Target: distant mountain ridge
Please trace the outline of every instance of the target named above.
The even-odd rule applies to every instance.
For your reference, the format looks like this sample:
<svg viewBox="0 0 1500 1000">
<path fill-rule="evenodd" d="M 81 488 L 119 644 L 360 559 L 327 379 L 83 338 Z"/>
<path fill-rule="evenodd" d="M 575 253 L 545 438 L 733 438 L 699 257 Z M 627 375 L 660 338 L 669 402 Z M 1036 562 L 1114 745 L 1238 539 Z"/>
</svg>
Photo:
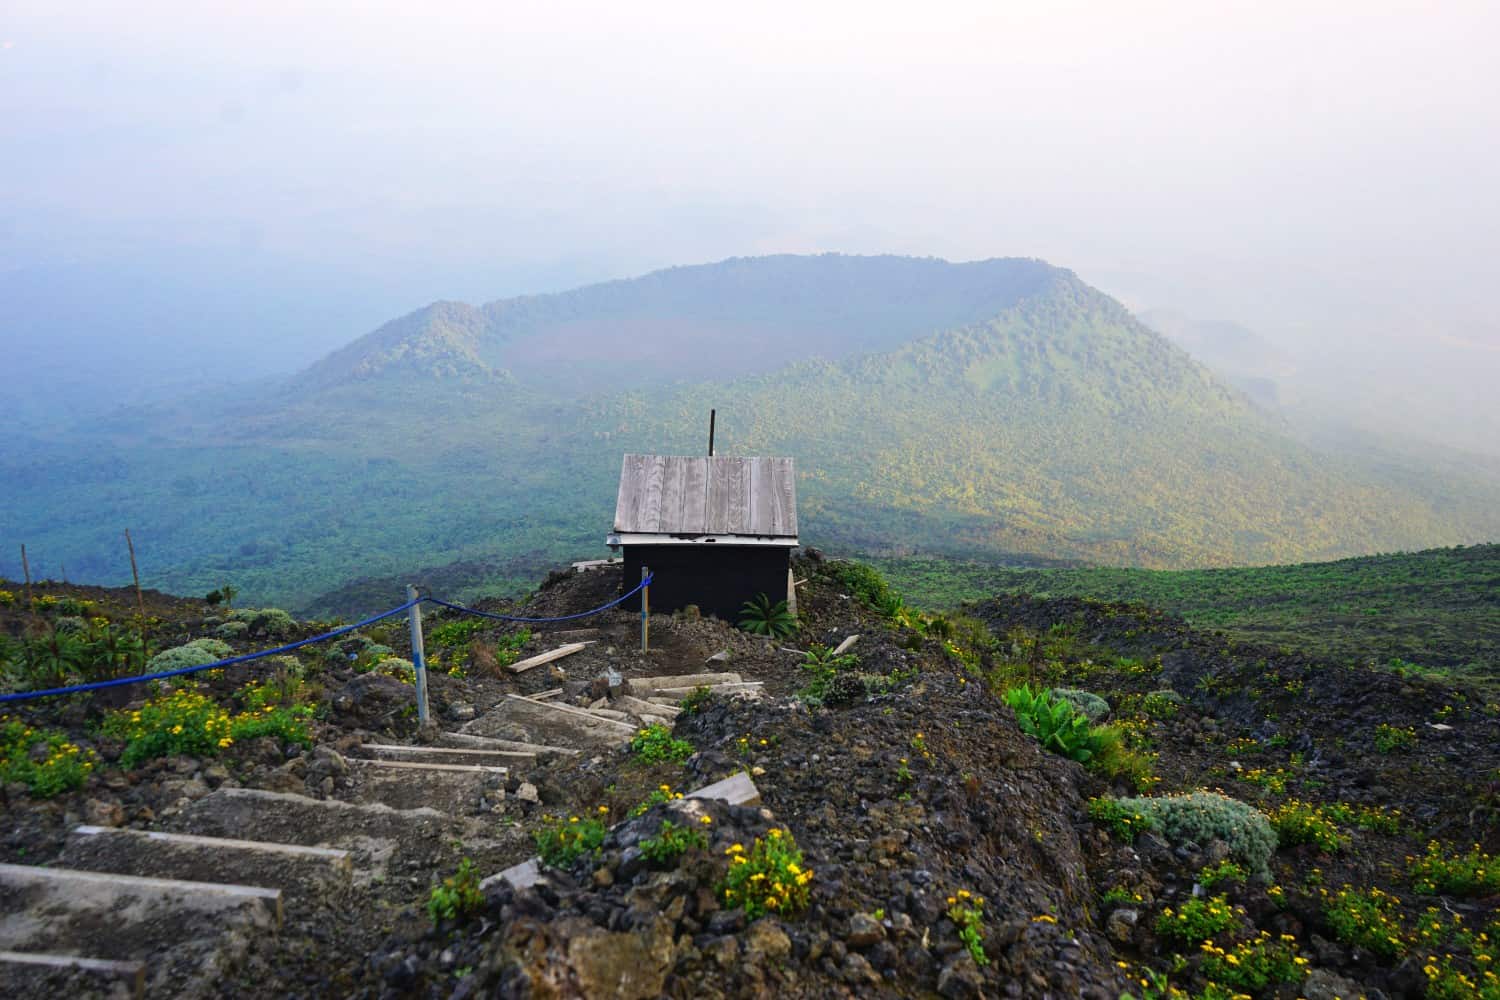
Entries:
<svg viewBox="0 0 1500 1000">
<path fill-rule="evenodd" d="M 1066 271 L 1032 259 L 998 259 L 958 265 L 931 259 L 829 256 L 744 258 L 482 306 L 439 302 L 389 323 L 269 391 L 125 413 L 108 425 L 0 455 L 15 501 L 0 517 L 0 535 L 25 539 L 34 557 L 66 564 L 78 579 L 119 580 L 117 532 L 126 525 L 151 555 L 153 583 L 186 592 L 233 582 L 251 600 L 272 600 L 319 612 L 316 598 L 355 580 L 391 580 L 418 567 L 475 566 L 475 584 L 520 584 L 559 561 L 602 553 L 622 451 L 701 452 L 709 408 L 718 409 L 721 453 L 796 455 L 804 542 L 852 551 L 1172 567 L 1284 562 L 1500 539 L 1500 479 L 1482 470 L 1362 457 L 1299 443 L 1271 416 L 1110 298 Z M 15 576 L 14 557 L 0 551 L 0 572 Z"/>
</svg>

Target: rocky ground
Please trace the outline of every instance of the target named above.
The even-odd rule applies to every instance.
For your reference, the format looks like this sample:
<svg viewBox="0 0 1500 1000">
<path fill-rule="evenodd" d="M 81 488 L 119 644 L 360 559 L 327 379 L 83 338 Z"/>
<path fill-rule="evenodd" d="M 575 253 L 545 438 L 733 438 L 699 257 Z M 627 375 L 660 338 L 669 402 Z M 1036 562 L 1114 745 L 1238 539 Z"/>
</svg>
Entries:
<svg viewBox="0 0 1500 1000">
<path fill-rule="evenodd" d="M 267 737 L 233 745 L 214 758 L 164 757 L 124 769 L 120 744 L 98 735 L 102 714 L 146 695 L 138 688 L 10 708 L 8 715 L 63 730 L 102 759 L 82 789 L 45 800 L 6 785 L 0 862 L 65 865 L 79 858 L 78 824 L 349 847 L 356 874 L 347 889 L 290 893 L 280 933 L 245 932 L 211 983 L 225 996 L 863 996 L 1023 997 L 1218 996 L 1199 948 L 1178 946 L 1156 931 L 1164 909 L 1220 892 L 1242 912 L 1217 941 L 1228 947 L 1261 931 L 1289 935 L 1304 966 L 1296 981 L 1248 991 L 1258 996 L 1437 997 L 1424 947 L 1391 956 L 1341 940 L 1327 919 L 1325 890 L 1376 887 L 1398 899 L 1395 919 L 1414 929 L 1431 906 L 1479 931 L 1496 919 L 1494 898 L 1413 893 L 1406 860 L 1431 840 L 1500 850 L 1500 708 L 1428 681 L 1311 662 L 1291 652 L 1236 646 L 1148 610 L 1072 600 L 1002 599 L 968 609 L 974 621 L 925 619 L 871 606 L 833 563 L 799 560 L 801 630 L 775 642 L 691 615 L 653 617 L 650 653 L 639 651 L 639 618 L 619 610 L 587 621 L 532 628 L 519 656 L 587 640 L 584 651 L 517 676 L 493 664 L 518 627 L 497 624 L 448 649 L 430 638 L 456 615 L 428 616 L 428 647 L 431 681 L 434 730 L 418 731 L 410 684 L 363 668 L 372 642 L 409 657 L 403 620 L 299 655 L 321 712 L 307 749 Z M 608 680 L 731 670 L 763 685 L 758 698 L 715 696 L 676 716 L 671 732 L 693 748 L 684 762 L 647 762 L 626 748 L 590 744 L 511 763 L 508 773 L 389 778 L 360 763 L 369 744 L 434 744 L 437 735 L 503 716 L 508 695 L 549 696 L 571 707 L 625 705 Z M 1392 831 L 1342 824 L 1340 847 L 1283 846 L 1266 880 L 1203 886 L 1202 869 L 1228 857 L 1225 843 L 1143 834 L 1126 843 L 1090 819 L 1090 799 L 1209 787 L 1272 812 L 1288 800 L 1400 812 Z M 1142 754 L 1155 754 L 1151 774 L 1108 778 L 1044 749 L 1020 731 L 998 691 L 1022 680 L 1100 694 Z M 469 857 L 486 876 L 534 855 L 533 833 L 568 814 L 605 816 L 611 829 L 600 848 L 525 890 L 497 881 L 470 917 L 434 923 L 423 909 L 432 888 Z M 732 844 L 748 845 L 774 828 L 794 836 L 813 875 L 805 911 L 751 920 L 717 893 Z M 545 617 L 596 607 L 621 592 L 619 570 L 556 574 L 515 612 Z M 224 612 L 199 602 L 150 595 L 157 649 L 216 631 Z M 744 770 L 761 793 L 758 805 L 660 804 L 630 815 L 661 784 L 683 792 Z M 811 680 L 801 652 L 854 636 L 858 667 L 819 705 L 796 697 Z M 700 824 L 707 842 L 672 864 L 649 864 L 639 845 L 673 817 Z M 52 585 L 49 594 L 89 596 L 110 617 L 134 614 L 133 593 Z M 222 699 L 274 666 L 247 664 L 201 684 Z M 984 900 L 973 945 L 963 942 L 949 900 Z M 1445 939 L 1450 964 L 1483 988 L 1480 954 Z M 301 622 L 290 634 L 237 636 L 236 651 L 313 634 L 322 626 Z M 1408 747 L 1382 753 L 1373 739 L 1380 724 L 1416 734 Z M 18 635 L 30 616 L 0 608 L 0 627 Z M 549 742 L 544 733 L 521 728 L 503 737 Z M 184 971 L 183 988 L 213 991 Z"/>
</svg>

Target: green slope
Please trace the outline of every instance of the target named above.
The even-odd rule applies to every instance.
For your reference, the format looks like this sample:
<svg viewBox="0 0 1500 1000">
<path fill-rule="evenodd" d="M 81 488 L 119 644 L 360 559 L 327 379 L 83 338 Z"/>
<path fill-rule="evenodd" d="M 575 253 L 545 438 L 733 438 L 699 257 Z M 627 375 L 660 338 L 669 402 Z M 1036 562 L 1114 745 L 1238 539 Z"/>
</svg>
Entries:
<svg viewBox="0 0 1500 1000">
<path fill-rule="evenodd" d="M 0 509 L 0 537 L 26 542 L 40 573 L 114 583 L 129 578 L 119 530 L 132 527 L 151 584 L 186 593 L 233 582 L 251 602 L 274 601 L 307 610 L 358 610 L 318 596 L 339 589 L 373 597 L 378 587 L 348 586 L 461 562 L 500 582 L 526 579 L 551 562 L 602 554 L 622 451 L 701 451 L 709 407 L 718 408 L 721 452 L 794 454 L 798 461 L 803 541 L 845 550 L 1019 557 L 1161 567 L 1276 562 L 1500 538 L 1496 482 L 1455 470 L 1436 477 L 1407 462 L 1380 467 L 1299 444 L 1183 353 L 1069 273 L 1029 260 L 960 265 L 895 258 L 820 257 L 743 260 L 481 308 L 444 303 L 396 321 L 284 384 L 130 412 L 0 454 L 10 502 Z M 691 356 L 638 365 L 643 335 L 657 322 L 698 335 Z M 10 545 L 0 552 L 0 573 L 14 577 L 20 568 Z M 619 374 L 647 366 L 650 378 Z M 589 361 L 568 359 L 589 345 Z"/>
<path fill-rule="evenodd" d="M 884 560 L 879 565 L 909 598 L 923 606 L 946 607 L 999 594 L 1027 593 L 1039 596 L 1074 596 L 1144 603 L 1171 611 L 1200 627 L 1221 629 L 1238 638 L 1294 647 L 1305 652 L 1353 662 L 1389 663 L 1392 659 L 1494 681 L 1500 679 L 1500 545 L 1490 544 L 1293 565 L 1202 570 L 1159 571 L 1125 568 L 1013 568 L 965 561 L 924 558 Z"/>
</svg>

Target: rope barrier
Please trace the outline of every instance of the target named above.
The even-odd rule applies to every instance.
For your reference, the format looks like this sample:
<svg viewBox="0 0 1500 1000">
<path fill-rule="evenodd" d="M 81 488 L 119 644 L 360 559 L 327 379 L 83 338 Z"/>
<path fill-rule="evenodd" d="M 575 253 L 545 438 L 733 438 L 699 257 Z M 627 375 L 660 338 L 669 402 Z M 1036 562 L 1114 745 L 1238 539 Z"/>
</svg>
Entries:
<svg viewBox="0 0 1500 1000">
<path fill-rule="evenodd" d="M 650 584 L 654 578 L 654 574 L 650 574 L 633 589 L 615 600 L 595 609 L 575 614 L 556 617 L 519 617 L 481 611 L 427 596 L 421 600 L 462 613 L 502 621 L 521 623 L 550 623 L 574 620 L 594 615 L 610 609 L 624 602 Z"/>
<path fill-rule="evenodd" d="M 376 622 L 408 611 L 423 599 L 418 598 L 393 609 L 320 635 L 290 643 L 271 649 L 242 655 L 210 663 L 149 674 L 43 690 L 0 695 L 0 704 L 103 689 L 174 677 L 234 665 L 288 652 L 343 635 Z"/>
<path fill-rule="evenodd" d="M 653 573 L 626 594 L 598 608 L 576 614 L 556 617 L 516 617 L 481 611 L 431 597 L 418 597 L 390 610 L 316 636 L 258 652 L 241 655 L 210 663 L 155 673 L 35 691 L 20 692 L 0 695 L 0 704 L 85 692 L 163 679 L 226 667 L 288 652 L 344 635 L 384 619 L 407 612 L 422 602 L 428 602 L 462 613 L 496 620 L 521 623 L 544 623 L 568 621 L 595 615 L 619 605 L 649 585 L 653 578 Z"/>
</svg>

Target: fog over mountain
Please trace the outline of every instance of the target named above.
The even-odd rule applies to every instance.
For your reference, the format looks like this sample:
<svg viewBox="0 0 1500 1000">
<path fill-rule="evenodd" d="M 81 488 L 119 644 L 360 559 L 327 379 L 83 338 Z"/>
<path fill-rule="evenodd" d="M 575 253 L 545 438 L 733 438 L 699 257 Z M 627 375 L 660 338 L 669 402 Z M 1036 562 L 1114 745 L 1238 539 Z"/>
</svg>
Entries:
<svg viewBox="0 0 1500 1000">
<path fill-rule="evenodd" d="M 479 302 L 637 275 L 668 265 L 774 252 L 896 253 L 964 260 L 1026 255 L 1065 266 L 1133 308 L 1239 323 L 1297 361 L 1306 400 L 1339 416 L 1475 449 L 1500 448 L 1500 404 L 1483 388 L 1500 378 L 1500 309 L 1491 287 L 1500 223 L 1492 179 L 1500 173 L 1500 73 L 1491 51 L 1500 15 L 1488 2 L 1344 4 L 1143 5 L 934 3 L 915 8 L 774 3 L 722 12 L 684 3 L 424 6 L 267 3 L 227 10 L 170 0 L 131 5 L 16 0 L 0 24 L 0 342 L 8 363 L 11 418 L 31 428 L 200 387 L 296 370 L 390 318 L 437 299 Z"/>
</svg>

